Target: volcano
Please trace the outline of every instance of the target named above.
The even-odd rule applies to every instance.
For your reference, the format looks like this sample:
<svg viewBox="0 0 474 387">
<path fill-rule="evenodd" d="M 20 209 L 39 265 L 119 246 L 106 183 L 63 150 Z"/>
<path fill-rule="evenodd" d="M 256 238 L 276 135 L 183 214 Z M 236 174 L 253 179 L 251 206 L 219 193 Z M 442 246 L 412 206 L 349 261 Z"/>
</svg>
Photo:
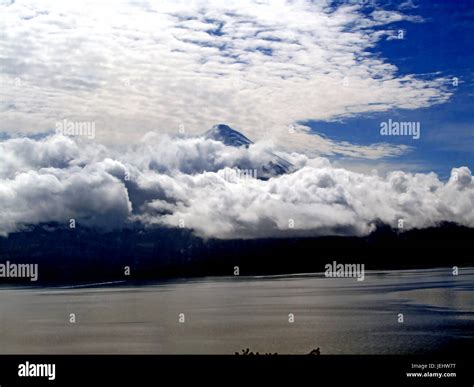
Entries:
<svg viewBox="0 0 474 387">
<path fill-rule="evenodd" d="M 240 132 L 224 124 L 219 124 L 214 126 L 204 134 L 204 138 L 221 142 L 227 146 L 240 147 L 248 148 L 253 142 Z M 270 152 L 271 160 L 266 164 L 259 167 L 257 175 L 259 179 L 267 180 L 270 178 L 293 172 L 295 168 L 290 162 L 275 154 Z M 236 168 L 243 168 L 237 165 Z"/>
</svg>

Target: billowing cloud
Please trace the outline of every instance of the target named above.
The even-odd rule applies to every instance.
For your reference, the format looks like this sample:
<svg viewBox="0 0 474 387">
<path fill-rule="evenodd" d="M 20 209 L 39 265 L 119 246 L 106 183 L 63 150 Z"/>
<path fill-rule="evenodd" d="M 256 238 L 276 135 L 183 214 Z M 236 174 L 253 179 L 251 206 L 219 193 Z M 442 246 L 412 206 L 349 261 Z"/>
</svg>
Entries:
<svg viewBox="0 0 474 387">
<path fill-rule="evenodd" d="M 140 142 L 124 149 L 99 145 L 93 142 L 56 135 L 37 140 L 22 138 L 0 141 L 0 233 L 4 235 L 22 229 L 25 225 L 47 222 L 58 222 L 67 225 L 70 219 L 91 227 L 121 227 L 127 225 L 171 227 L 185 226 L 201 237 L 236 238 L 341 234 L 346 235 L 367 235 L 381 222 L 397 227 L 399 219 L 403 219 L 404 229 L 432 227 L 443 220 L 474 227 L 474 184 L 468 167 L 453 168 L 449 181 L 442 183 L 434 173 L 416 174 L 394 171 L 385 175 L 357 173 L 336 167 L 324 158 L 311 158 L 299 153 L 278 154 L 296 166 L 294 172 L 264 180 L 237 174 L 234 165 L 243 165 L 250 170 L 257 169 L 271 160 L 269 144 L 257 143 L 247 147 L 235 148 L 204 137 L 178 138 L 150 133 Z"/>
<path fill-rule="evenodd" d="M 137 140 L 151 129 L 176 134 L 181 127 L 187 134 L 196 134 L 217 122 L 226 122 L 255 139 L 269 138 L 285 149 L 374 158 L 401 154 L 407 148 L 384 146 L 368 148 L 333 142 L 323 137 L 307 133 L 308 128 L 297 124 L 309 120 L 333 120 L 358 114 L 385 111 L 396 108 L 416 109 L 447 101 L 450 96 L 445 79 L 439 75 L 400 74 L 397 67 L 379 56 L 375 47 L 380 40 L 395 37 L 395 22 L 405 21 L 417 23 L 422 19 L 398 11 L 382 9 L 370 2 L 364 7 L 355 2 L 305 1 L 232 1 L 76 2 L 18 0 L 1 2 L 0 35 L 0 82 L 1 132 L 41 132 L 54 128 L 56 123 L 64 119 L 95 122 L 98 141 L 103 143 L 124 144 Z M 289 133 L 289 125 L 294 125 L 296 133 Z M 395 38 L 389 44 L 399 44 Z"/>
</svg>

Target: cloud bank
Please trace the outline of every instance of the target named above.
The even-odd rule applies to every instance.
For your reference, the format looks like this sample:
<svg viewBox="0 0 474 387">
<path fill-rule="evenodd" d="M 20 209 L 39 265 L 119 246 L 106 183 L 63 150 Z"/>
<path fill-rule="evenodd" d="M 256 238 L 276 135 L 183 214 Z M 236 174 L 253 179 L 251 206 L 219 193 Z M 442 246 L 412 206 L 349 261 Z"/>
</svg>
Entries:
<svg viewBox="0 0 474 387">
<path fill-rule="evenodd" d="M 356 173 L 334 166 L 326 158 L 311 158 L 299 153 L 278 153 L 297 167 L 295 172 L 266 180 L 229 178 L 232 166 L 244 164 L 249 168 L 258 168 L 270 160 L 268 144 L 258 142 L 248 147 L 236 148 L 202 137 L 174 138 L 149 132 L 141 142 L 126 148 L 107 147 L 85 140 L 56 135 L 37 140 L 26 138 L 8 139 L 0 142 L 0 235 L 7 235 L 31 224 L 54 222 L 68 225 L 71 218 L 79 225 L 106 228 L 133 226 L 187 227 L 201 237 L 230 238 L 249 238 L 283 236 L 350 235 L 365 235 L 374 230 L 378 221 L 397 227 L 399 219 L 403 219 L 404 229 L 433 226 L 442 221 L 451 221 L 474 228 L 474 184 L 468 167 L 453 168 L 448 182 L 441 182 L 435 174 L 412 174 L 399 171 L 385 175 Z"/>
</svg>

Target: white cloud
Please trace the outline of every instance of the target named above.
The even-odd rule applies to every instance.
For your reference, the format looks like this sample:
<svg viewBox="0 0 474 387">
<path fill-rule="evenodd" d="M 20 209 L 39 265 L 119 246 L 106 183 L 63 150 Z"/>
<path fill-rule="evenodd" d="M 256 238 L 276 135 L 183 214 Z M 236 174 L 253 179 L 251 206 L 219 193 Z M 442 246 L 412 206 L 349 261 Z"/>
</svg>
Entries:
<svg viewBox="0 0 474 387">
<path fill-rule="evenodd" d="M 87 226 L 118 227 L 130 222 L 153 225 L 176 227 L 181 219 L 200 236 L 220 238 L 336 234 L 365 235 L 380 221 L 393 225 L 402 217 L 406 228 L 425 227 L 447 220 L 474 227 L 474 188 L 470 171 L 465 167 L 453 169 L 451 179 L 443 184 L 436 175 L 400 172 L 379 162 L 386 174 L 364 173 L 374 160 L 406 153 L 410 147 L 381 143 L 363 146 L 308 133 L 308 128 L 297 123 L 307 120 L 331 120 L 397 108 L 416 109 L 447 101 L 450 97 L 443 78 L 398 73 L 398 69 L 373 52 L 379 40 L 393 38 L 393 23 L 400 21 L 421 22 L 421 18 L 386 10 L 376 7 L 369 14 L 350 1 L 337 7 L 326 2 L 282 1 L 84 2 L 20 1 L 0 3 L 0 110 L 0 132 L 33 134 L 54 130 L 57 121 L 66 120 L 95 123 L 97 142 L 57 135 L 40 140 L 20 136 L 0 142 L 0 234 L 6 235 L 32 223 L 55 222 L 66 224 L 72 218 Z M 227 179 L 230 167 L 260 168 L 271 160 L 270 151 L 277 152 L 298 168 L 296 172 L 266 181 L 250 179 L 234 181 Z M 221 121 L 237 128 L 258 142 L 247 149 L 228 147 L 218 142 L 195 137 L 169 137 L 184 128 L 186 136 L 199 134 Z M 345 161 L 333 164 L 318 155 L 345 155 Z M 350 158 L 352 171 L 341 167 Z M 352 163 L 355 157 L 366 159 L 362 164 Z M 290 124 L 297 130 L 290 134 Z M 288 228 L 290 219 L 296 227 Z"/>
<path fill-rule="evenodd" d="M 383 175 L 359 173 L 334 166 L 326 158 L 310 158 L 300 153 L 280 154 L 297 166 L 297 171 L 264 181 L 255 179 L 228 179 L 229 168 L 244 162 L 247 168 L 258 168 L 268 162 L 269 145 L 258 143 L 249 147 L 235 148 L 202 138 L 176 139 L 149 133 L 143 141 L 126 149 L 108 148 L 89 142 L 56 135 L 41 140 L 11 139 L 0 142 L 0 164 L 9 167 L 0 169 L 0 234 L 4 235 L 21 229 L 25 225 L 46 222 L 59 222 L 65 225 L 73 217 L 79 224 L 104 227 L 121 227 L 130 222 L 177 228 L 181 220 L 198 235 L 205 237 L 242 238 L 338 234 L 347 235 L 365 235 L 373 230 L 378 221 L 397 227 L 398 219 L 404 219 L 405 229 L 433 226 L 442 221 L 451 221 L 474 228 L 474 184 L 468 167 L 453 168 L 449 181 L 442 183 L 434 173 L 418 174 L 395 171 Z M 295 228 L 289 228 L 291 219 Z"/>
<path fill-rule="evenodd" d="M 0 78 L 1 132 L 36 132 L 54 128 L 56 122 L 65 119 L 96 122 L 98 141 L 123 145 L 137 140 L 149 130 L 176 133 L 181 124 L 189 134 L 199 133 L 217 123 L 227 123 L 255 139 L 270 138 L 285 149 L 376 158 L 400 153 L 407 149 L 383 145 L 368 148 L 336 143 L 324 138 L 308 134 L 304 128 L 291 136 L 287 126 L 306 119 L 331 120 L 361 113 L 383 111 L 394 108 L 415 109 L 446 101 L 450 95 L 443 86 L 443 78 L 421 79 L 412 74 L 399 75 L 396 67 L 368 51 L 381 39 L 390 35 L 391 23 L 403 20 L 416 22 L 421 20 L 398 12 L 376 9 L 366 16 L 359 6 L 349 3 L 335 8 L 324 2 L 245 1 L 125 2 L 20 1 L 1 5 Z"/>
</svg>

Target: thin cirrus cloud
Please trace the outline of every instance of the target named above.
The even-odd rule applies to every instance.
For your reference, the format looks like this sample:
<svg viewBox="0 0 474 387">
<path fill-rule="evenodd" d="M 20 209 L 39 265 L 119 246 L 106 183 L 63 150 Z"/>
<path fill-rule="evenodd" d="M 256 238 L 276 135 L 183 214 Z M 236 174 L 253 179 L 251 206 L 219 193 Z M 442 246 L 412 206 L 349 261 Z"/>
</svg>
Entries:
<svg viewBox="0 0 474 387">
<path fill-rule="evenodd" d="M 34 133 L 54 129 L 55 123 L 64 119 L 96 122 L 98 141 L 109 144 L 124 144 L 139 140 L 148 131 L 176 133 L 180 127 L 192 135 L 223 121 L 255 139 L 270 138 L 283 150 L 374 159 L 403 154 L 409 147 L 382 143 L 364 146 L 335 141 L 310 133 L 308 128 L 298 124 L 307 120 L 333 120 L 358 114 L 385 111 L 396 108 L 416 109 L 445 102 L 451 97 L 443 77 L 418 77 L 414 74 L 398 74 L 398 68 L 371 51 L 380 40 L 394 37 L 393 23 L 401 21 L 420 23 L 421 18 L 377 7 L 365 8 L 351 2 L 262 1 L 106 2 L 17 1 L 1 3 L 0 71 L 2 120 L 0 131 L 11 133 Z M 289 133 L 288 125 L 295 125 L 296 133 Z"/>
<path fill-rule="evenodd" d="M 263 180 L 252 178 L 229 179 L 232 166 L 244 163 L 251 169 L 267 164 L 272 158 L 270 147 L 262 142 L 238 149 L 204 137 L 178 138 L 150 133 L 139 142 L 123 151 L 95 143 L 54 134 L 42 139 L 17 138 L 0 141 L 0 200 L 2 207 L 0 214 L 0 234 L 4 235 L 21 230 L 29 225 L 56 222 L 67 226 L 70 219 L 75 219 L 77 225 L 107 229 L 122 227 L 178 227 L 182 224 L 203 238 L 245 238 L 332 235 L 365 235 L 373 231 L 379 221 L 397 227 L 399 219 L 404 219 L 404 229 L 430 227 L 444 221 L 454 222 L 470 227 L 474 227 L 474 184 L 470 170 L 466 167 L 453 168 L 449 180 L 442 183 L 434 173 L 425 174 L 396 171 L 383 175 L 352 172 L 334 165 L 324 157 L 311 158 L 298 152 L 280 154 L 295 166 L 295 172 Z"/>
</svg>

